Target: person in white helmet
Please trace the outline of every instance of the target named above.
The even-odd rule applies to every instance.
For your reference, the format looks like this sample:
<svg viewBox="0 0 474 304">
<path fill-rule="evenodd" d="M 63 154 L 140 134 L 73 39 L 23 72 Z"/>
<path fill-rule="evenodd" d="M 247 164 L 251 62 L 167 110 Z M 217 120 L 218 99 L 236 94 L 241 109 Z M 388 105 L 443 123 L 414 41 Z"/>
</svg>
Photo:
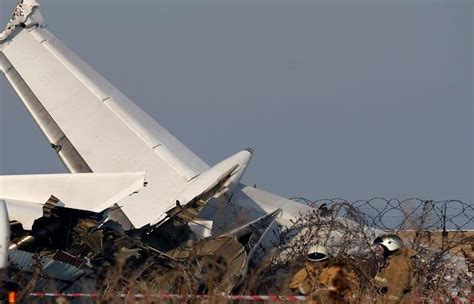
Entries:
<svg viewBox="0 0 474 304">
<path fill-rule="evenodd" d="M 316 301 L 316 303 L 333 303 L 350 302 L 358 285 L 357 278 L 354 273 L 350 271 L 342 263 L 332 263 L 329 253 L 326 247 L 321 245 L 313 245 L 308 248 L 305 266 L 294 275 L 289 285 L 290 290 L 303 295 L 311 295 Z"/>
<path fill-rule="evenodd" d="M 412 303 L 410 293 L 413 287 L 412 282 L 414 263 L 413 258 L 418 252 L 405 246 L 402 240 L 399 236 L 391 234 L 385 234 L 378 237 L 374 240 L 373 244 L 377 246 L 379 253 L 383 255 L 385 259 L 384 263 L 379 269 L 374 279 L 374 283 L 377 291 L 376 304 L 382 304 Z"/>
</svg>

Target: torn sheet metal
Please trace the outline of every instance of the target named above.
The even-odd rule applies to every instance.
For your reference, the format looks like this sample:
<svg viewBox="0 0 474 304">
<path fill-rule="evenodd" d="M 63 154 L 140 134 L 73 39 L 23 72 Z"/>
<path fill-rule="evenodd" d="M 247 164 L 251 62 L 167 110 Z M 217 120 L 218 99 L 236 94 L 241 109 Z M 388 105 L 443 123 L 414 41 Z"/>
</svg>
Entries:
<svg viewBox="0 0 474 304">
<path fill-rule="evenodd" d="M 35 269 L 35 262 L 40 264 L 37 266 L 41 266 L 42 272 L 47 277 L 63 281 L 73 282 L 86 273 L 86 271 L 75 266 L 67 263 L 56 260 L 50 257 L 44 256 L 38 257 L 36 262 L 35 260 L 34 253 L 18 250 L 9 250 L 9 259 L 11 264 L 17 267 L 21 270 L 29 272 L 33 269 Z"/>
<path fill-rule="evenodd" d="M 248 255 L 248 260 L 252 259 L 258 247 L 271 229 L 272 226 L 278 218 L 282 213 L 282 209 L 278 209 L 274 211 L 251 222 L 241 226 L 225 234 L 225 235 L 234 236 L 244 247 Z"/>
<path fill-rule="evenodd" d="M 239 283 L 245 274 L 247 262 L 247 253 L 241 244 L 232 236 L 224 236 L 220 237 L 201 240 L 192 247 L 185 249 L 180 248 L 169 252 L 169 255 L 185 265 L 194 272 L 190 274 L 194 279 L 197 285 L 194 291 L 203 294 L 216 294 L 220 293 L 227 294 Z M 175 292 L 180 290 L 179 282 L 185 274 L 179 269 L 165 273 L 157 282 L 165 292 Z"/>
<path fill-rule="evenodd" d="M 19 26 L 30 26 L 39 25 L 43 23 L 43 19 L 40 12 L 37 8 L 39 7 L 39 3 L 35 0 L 20 0 L 17 5 L 15 9 L 11 18 L 2 32 L 0 32 L 0 42 L 8 38 L 15 30 Z"/>
<path fill-rule="evenodd" d="M 4 199 L 9 213 L 12 215 L 10 219 L 22 224 L 23 229 L 31 230 L 35 220 L 43 216 L 42 204 L 9 199 Z"/>
<path fill-rule="evenodd" d="M 201 220 L 195 220 L 192 222 L 188 223 L 189 226 L 192 231 L 199 239 L 203 239 L 211 236 L 213 221 Z"/>
</svg>

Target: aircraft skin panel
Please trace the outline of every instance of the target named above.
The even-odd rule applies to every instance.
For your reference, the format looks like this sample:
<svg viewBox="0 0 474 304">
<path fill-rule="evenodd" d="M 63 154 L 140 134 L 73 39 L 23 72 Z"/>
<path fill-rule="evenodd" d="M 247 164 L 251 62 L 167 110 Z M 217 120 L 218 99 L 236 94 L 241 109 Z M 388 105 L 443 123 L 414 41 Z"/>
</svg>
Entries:
<svg viewBox="0 0 474 304">
<path fill-rule="evenodd" d="M 77 209 L 100 212 L 130 196 L 136 195 L 144 188 L 145 176 L 145 172 L 139 172 L 135 173 L 95 173 L 73 174 L 44 174 L 0 176 L 0 198 L 5 199 L 30 202 L 30 203 L 45 204 L 52 195 L 61 200 L 61 206 Z M 11 214 L 11 218 L 15 219 L 15 214 Z"/>
<path fill-rule="evenodd" d="M 7 71 L 5 75 L 12 85 L 13 87 L 40 128 L 50 144 L 54 147 L 58 155 L 70 173 L 79 173 L 92 172 L 92 171 L 55 122 L 17 72 L 11 65 L 2 52 L 0 54 L 0 67 Z"/>
<path fill-rule="evenodd" d="M 97 172 L 137 170 L 133 165 L 136 158 L 134 153 L 124 153 L 123 149 L 134 150 L 146 149 L 153 152 L 155 148 L 163 146 L 171 153 L 151 153 L 149 158 L 156 158 L 155 162 L 160 161 L 169 168 L 165 172 L 172 168 L 187 181 L 209 167 L 168 132 L 89 66 L 57 40 L 53 35 L 43 28 L 35 28 L 31 30 L 23 30 L 16 35 L 3 47 L 2 51 L 13 66 L 64 133 L 87 163 L 92 171 Z M 77 128 L 79 120 L 83 127 Z"/>
<path fill-rule="evenodd" d="M 262 209 L 267 213 L 273 212 L 276 209 L 282 209 L 283 211 L 279 221 L 286 224 L 292 219 L 298 218 L 298 217 L 312 209 L 312 208 L 288 199 L 279 196 L 260 189 L 241 184 L 234 194 L 234 199 L 236 203 L 244 208 L 251 208 L 255 209 L 250 202 L 253 201 Z"/>
<path fill-rule="evenodd" d="M 44 41 L 45 47 L 61 61 L 70 70 L 101 100 L 108 106 L 111 111 L 136 133 L 136 135 L 146 142 L 148 146 L 152 148 L 156 151 L 166 148 L 171 153 L 159 153 L 157 154 L 165 160 L 178 171 L 186 176 L 188 180 L 209 167 L 172 135 L 131 101 L 122 93 L 65 46 L 50 33 L 46 30 L 42 29 L 32 30 L 32 34 L 38 36 L 37 40 Z"/>
<path fill-rule="evenodd" d="M 8 266 L 8 249 L 10 241 L 10 226 L 8 213 L 7 208 L 5 201 L 0 199 L 0 269 Z"/>
<path fill-rule="evenodd" d="M 238 184 L 229 202 L 224 206 L 217 200 L 209 202 L 208 206 L 204 209 L 200 216 L 205 219 L 214 219 L 213 229 L 213 233 L 222 233 L 234 228 L 236 225 L 251 221 L 270 213 L 278 209 L 282 209 L 282 214 L 277 220 L 279 224 L 288 227 L 292 225 L 291 221 L 308 212 L 313 208 L 279 196 L 260 189 L 248 186 L 244 184 Z"/>
<path fill-rule="evenodd" d="M 172 152 L 173 158 L 164 158 L 180 172 L 190 179 L 204 170 L 209 166 L 205 163 L 164 128 L 160 125 L 115 87 L 64 45 L 49 32 L 45 29 L 38 28 L 30 33 L 37 36 L 39 41 L 44 41 L 45 47 L 53 54 L 89 88 L 101 100 L 109 107 L 112 112 L 116 115 L 143 140 L 152 148 L 160 146 L 165 146 L 168 150 Z"/>
<path fill-rule="evenodd" d="M 24 229 L 31 230 L 35 220 L 43 216 L 43 204 L 36 203 L 18 200 L 4 198 L 0 198 L 0 201 L 4 201 L 9 214 L 13 215 L 8 220 L 14 220 L 22 224 Z M 10 243 L 10 239 L 8 243 Z"/>
</svg>

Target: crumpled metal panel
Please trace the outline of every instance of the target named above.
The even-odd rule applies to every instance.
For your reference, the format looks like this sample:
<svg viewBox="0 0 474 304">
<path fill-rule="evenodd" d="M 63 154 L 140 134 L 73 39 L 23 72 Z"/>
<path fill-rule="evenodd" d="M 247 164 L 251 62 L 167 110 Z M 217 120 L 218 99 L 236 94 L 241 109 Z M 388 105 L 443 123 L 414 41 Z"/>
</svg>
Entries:
<svg viewBox="0 0 474 304">
<path fill-rule="evenodd" d="M 202 240 L 191 248 L 185 249 L 178 249 L 168 252 L 170 256 L 182 262 L 192 266 L 193 271 L 192 275 L 202 286 L 206 286 L 207 292 L 212 293 L 221 293 L 228 294 L 241 280 L 245 275 L 247 263 L 247 254 L 243 246 L 232 236 L 221 236 L 221 237 Z M 181 279 L 182 271 L 178 269 L 170 271 L 163 275 L 159 280 L 157 284 L 165 291 L 173 291 L 173 288 L 178 285 Z"/>
<path fill-rule="evenodd" d="M 33 259 L 33 255 L 30 253 L 18 250 L 9 250 L 8 254 L 10 263 L 11 263 L 20 268 L 20 269 L 24 269 L 27 265 L 33 265 L 34 261 Z"/>
<path fill-rule="evenodd" d="M 51 257 L 41 256 L 40 260 L 42 267 L 42 271 L 44 275 L 50 278 L 65 281 L 73 282 L 86 273 L 86 271 L 72 265 L 49 258 Z M 35 263 L 34 254 L 29 252 L 18 250 L 9 250 L 9 261 L 17 267 L 22 270 L 29 272 L 31 272 L 34 267 Z"/>
</svg>

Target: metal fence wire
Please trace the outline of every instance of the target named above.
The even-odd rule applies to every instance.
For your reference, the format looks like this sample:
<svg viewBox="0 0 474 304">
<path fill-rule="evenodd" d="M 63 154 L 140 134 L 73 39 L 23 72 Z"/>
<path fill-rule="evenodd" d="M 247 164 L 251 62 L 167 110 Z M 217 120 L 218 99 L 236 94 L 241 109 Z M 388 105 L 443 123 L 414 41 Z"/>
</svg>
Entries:
<svg viewBox="0 0 474 304">
<path fill-rule="evenodd" d="M 352 208 L 358 215 L 363 224 L 369 227 L 385 230 L 406 230 L 449 231 L 474 230 L 474 204 L 470 204 L 457 200 L 445 200 L 439 201 L 429 200 L 425 200 L 418 198 L 412 198 L 401 200 L 394 198 L 388 199 L 380 197 L 376 197 L 366 200 L 359 200 L 352 202 L 339 198 L 329 199 L 321 199 L 314 201 L 302 197 L 292 198 L 292 200 L 323 210 L 337 211 L 339 216 L 348 216 L 347 210 Z M 343 204 L 347 208 L 338 208 Z"/>
<path fill-rule="evenodd" d="M 473 206 L 458 200 L 430 201 L 414 198 L 402 200 L 377 197 L 372 199 L 349 202 L 343 199 L 322 199 L 314 201 L 299 197 L 292 200 L 314 207 L 310 212 L 303 214 L 292 222 L 292 226 L 283 230 L 272 251 L 266 257 L 265 266 L 255 273 L 255 277 L 248 279 L 246 287 L 252 292 L 270 293 L 288 289 L 289 279 L 304 263 L 307 251 L 311 245 L 318 244 L 326 246 L 333 261 L 350 266 L 360 279 L 358 288 L 361 295 L 373 295 L 374 290 L 373 281 L 376 271 L 384 262 L 374 249 L 373 240 L 382 233 L 394 233 L 402 237 L 406 246 L 414 249 L 417 253 L 414 259 L 413 281 L 412 288 L 420 295 L 431 298 L 441 295 L 469 295 L 472 287 L 472 250 L 474 245 L 473 226 Z"/>
<path fill-rule="evenodd" d="M 302 198 L 292 199 L 315 208 L 294 219 L 288 227 L 275 227 L 273 243 L 268 246 L 260 246 L 249 266 L 246 275 L 234 291 L 237 295 L 291 295 L 289 284 L 294 274 L 304 266 L 309 246 L 316 244 L 327 246 L 332 263 L 342 263 L 355 273 L 358 279 L 354 284 L 355 296 L 363 303 L 369 303 L 377 293 L 373 280 L 378 268 L 384 263 L 383 259 L 374 249 L 373 240 L 382 233 L 395 233 L 402 237 L 405 245 L 415 250 L 418 254 L 414 257 L 413 280 L 410 287 L 417 296 L 423 299 L 450 298 L 454 296 L 467 298 L 472 293 L 473 279 L 472 249 L 474 245 L 473 224 L 473 206 L 456 200 L 430 201 L 419 199 L 398 200 L 377 198 L 352 202 L 342 199 L 324 199 L 313 201 Z M 210 286 L 224 282 L 220 267 L 207 267 L 205 272 L 198 271 L 194 263 L 177 264 L 170 268 L 160 266 L 155 259 L 145 259 L 143 263 L 136 263 L 134 249 L 124 249 L 116 254 L 117 262 L 110 267 L 100 268 L 97 275 L 78 283 L 81 292 L 87 292 L 89 286 L 104 293 L 93 295 L 98 302 L 116 302 L 117 295 L 146 294 L 171 294 L 177 291 L 182 295 L 195 295 L 199 281 L 195 277 L 205 273 L 209 275 L 204 282 Z M 15 280 L 25 285 L 20 296 L 27 296 L 43 277 L 45 267 L 39 264 L 32 274 L 19 271 L 14 267 L 9 269 Z M 216 266 L 221 256 L 216 255 Z M 130 258 L 131 264 L 124 263 Z"/>
</svg>

